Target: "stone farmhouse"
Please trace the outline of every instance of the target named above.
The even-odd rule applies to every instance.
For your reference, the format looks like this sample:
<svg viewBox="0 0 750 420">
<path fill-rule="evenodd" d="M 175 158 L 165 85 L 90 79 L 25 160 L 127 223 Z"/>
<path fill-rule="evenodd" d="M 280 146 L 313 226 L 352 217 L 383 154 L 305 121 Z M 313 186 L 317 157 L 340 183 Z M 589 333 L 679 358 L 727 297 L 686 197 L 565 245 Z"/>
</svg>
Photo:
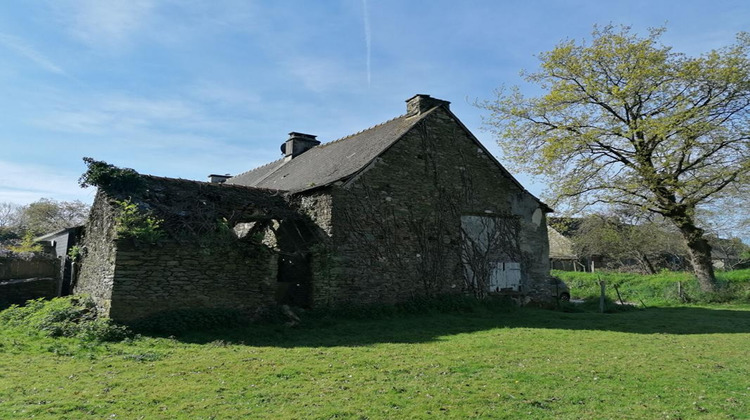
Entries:
<svg viewBox="0 0 750 420">
<path fill-rule="evenodd" d="M 138 189 L 99 188 L 84 235 L 83 254 L 73 292 L 92 294 L 101 312 L 119 321 L 132 321 L 158 312 L 192 308 L 231 308 L 252 314 L 279 303 L 308 308 L 355 304 L 394 303 L 420 296 L 465 293 L 483 296 L 489 293 L 522 294 L 540 300 L 551 300 L 546 215 L 551 209 L 531 194 L 501 165 L 449 109 L 449 102 L 418 94 L 408 100 L 405 114 L 368 129 L 323 145 L 312 135 L 293 132 L 282 146 L 282 159 L 232 177 L 212 175 L 210 183 L 141 175 Z M 123 210 L 128 204 L 137 206 L 138 211 L 158 222 L 159 237 L 149 243 L 121 234 Z"/>
</svg>

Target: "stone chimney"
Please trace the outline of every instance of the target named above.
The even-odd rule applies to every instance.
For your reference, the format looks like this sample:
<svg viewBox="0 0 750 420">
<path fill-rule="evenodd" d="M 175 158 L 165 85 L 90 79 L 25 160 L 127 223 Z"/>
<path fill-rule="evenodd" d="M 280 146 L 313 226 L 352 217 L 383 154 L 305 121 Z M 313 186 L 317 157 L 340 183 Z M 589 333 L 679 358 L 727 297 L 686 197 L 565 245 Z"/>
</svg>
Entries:
<svg viewBox="0 0 750 420">
<path fill-rule="evenodd" d="M 450 102 L 430 97 L 430 95 L 422 94 L 418 94 L 406 100 L 407 106 L 407 116 L 413 116 L 421 114 L 437 106 L 443 105 L 448 110 Z"/>
<path fill-rule="evenodd" d="M 222 183 L 226 182 L 227 179 L 231 178 L 231 175 L 227 174 L 223 175 L 215 174 L 211 174 L 208 176 L 210 184 L 211 183 Z"/>
<path fill-rule="evenodd" d="M 307 134 L 296 132 L 290 132 L 288 140 L 281 145 L 281 150 L 284 155 L 286 160 L 289 160 L 320 144 L 315 135 Z"/>
</svg>

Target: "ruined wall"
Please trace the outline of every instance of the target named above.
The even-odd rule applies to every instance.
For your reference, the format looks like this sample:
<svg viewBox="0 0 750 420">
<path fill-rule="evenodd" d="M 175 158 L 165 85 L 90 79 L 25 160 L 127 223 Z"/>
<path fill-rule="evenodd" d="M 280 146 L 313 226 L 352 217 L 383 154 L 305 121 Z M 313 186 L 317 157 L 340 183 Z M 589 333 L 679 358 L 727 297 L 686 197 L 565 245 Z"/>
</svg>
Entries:
<svg viewBox="0 0 750 420">
<path fill-rule="evenodd" d="M 105 316 L 109 314 L 114 276 L 114 267 L 116 255 L 115 234 L 116 214 L 111 198 L 99 190 L 93 203 L 84 229 L 85 233 L 81 243 L 82 255 L 78 277 L 73 280 L 72 290 L 74 294 L 87 294 L 91 296 L 95 303 L 99 312 Z"/>
<path fill-rule="evenodd" d="M 341 269 L 341 259 L 334 246 L 332 239 L 334 229 L 332 216 L 333 212 L 333 200 L 331 187 L 301 194 L 295 196 L 294 200 L 300 212 L 308 217 L 311 223 L 318 227 L 317 236 L 314 244 L 309 247 L 311 275 L 311 284 L 312 306 L 316 307 L 329 305 L 332 298 L 337 299 L 341 291 L 339 280 Z"/>
<path fill-rule="evenodd" d="M 477 146 L 459 124 L 443 109 L 432 112 L 348 185 L 332 188 L 332 209 L 333 241 L 336 251 L 332 262 L 339 274 L 316 290 L 316 304 L 335 304 L 344 300 L 365 303 L 400 301 L 415 295 L 457 293 L 467 290 L 460 256 L 462 215 L 478 215 L 517 220 L 524 286 L 531 290 L 546 281 L 549 269 L 545 214 L 538 201 L 505 176 L 485 150 Z"/>
<path fill-rule="evenodd" d="M 59 280 L 51 277 L 45 278 L 31 278 L 11 280 L 0 280 L 0 309 L 4 309 L 6 305 L 15 304 L 24 304 L 27 300 L 42 298 L 51 299 L 57 296 Z"/>
<path fill-rule="evenodd" d="M 163 311 L 203 308 L 228 308 L 252 315 L 273 304 L 277 285 L 277 255 L 261 243 L 262 237 L 251 226 L 261 229 L 273 220 L 290 218 L 296 215 L 278 193 L 244 187 L 211 185 L 206 183 L 164 178 L 143 177 L 145 184 L 141 190 L 111 196 L 99 191 L 94 202 L 82 244 L 84 248 L 79 277 L 73 293 L 89 293 L 94 299 L 100 312 L 118 321 L 129 322 Z M 160 238 L 153 243 L 144 242 L 135 237 L 118 237 L 116 225 L 122 208 L 117 202 L 126 199 L 138 207 L 138 211 L 159 222 Z M 232 229 L 236 225 L 246 225 L 251 230 L 241 235 Z"/>
<path fill-rule="evenodd" d="M 184 243 L 168 240 L 158 245 L 135 245 L 129 241 L 118 241 L 110 317 L 120 321 L 130 321 L 163 311 L 196 308 L 230 308 L 250 315 L 274 303 L 276 275 L 276 261 L 271 254 L 260 246 L 230 238 L 214 241 L 199 241 Z"/>
<path fill-rule="evenodd" d="M 34 257 L 30 258 L 14 257 L 0 257 L 0 280 L 20 279 L 44 277 L 49 277 L 54 278 L 58 277 L 59 271 L 59 264 L 58 260 L 48 257 Z"/>
<path fill-rule="evenodd" d="M 314 223 L 320 228 L 321 232 L 330 237 L 333 229 L 332 222 L 332 197 L 329 189 L 323 189 L 325 190 L 299 194 L 294 199 L 296 205 L 299 209 L 301 213 L 305 214 Z"/>
<path fill-rule="evenodd" d="M 15 257 L 0 257 L 0 308 L 10 304 L 22 304 L 31 299 L 42 298 L 53 298 L 57 296 L 58 288 L 60 282 L 59 273 L 59 260 L 45 256 L 35 256 L 31 258 Z"/>
</svg>

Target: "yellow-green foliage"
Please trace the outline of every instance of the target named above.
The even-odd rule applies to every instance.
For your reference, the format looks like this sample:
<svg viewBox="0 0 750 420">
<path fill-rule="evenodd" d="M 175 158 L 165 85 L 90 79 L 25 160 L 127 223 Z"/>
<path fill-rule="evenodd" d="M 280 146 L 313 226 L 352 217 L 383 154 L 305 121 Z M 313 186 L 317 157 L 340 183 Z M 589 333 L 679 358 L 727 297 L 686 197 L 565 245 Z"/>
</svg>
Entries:
<svg viewBox="0 0 750 420">
<path fill-rule="evenodd" d="M 520 170 L 548 176 L 554 206 L 568 204 L 576 208 L 602 202 L 650 210 L 670 218 L 691 217 L 696 206 L 708 199 L 725 195 L 728 185 L 749 183 L 750 163 L 746 131 L 737 127 L 746 127 L 750 104 L 750 33 L 739 33 L 735 44 L 693 58 L 673 51 L 660 41 L 665 28 L 651 28 L 646 36 L 639 36 L 628 27 L 607 26 L 594 28 L 590 41 L 566 40 L 550 51 L 539 54 L 540 66 L 537 71 L 523 74 L 527 81 L 542 88 L 545 93 L 536 97 L 525 97 L 518 88 L 500 89 L 495 99 L 478 104 L 489 112 L 486 124 L 496 135 L 510 165 Z"/>
<path fill-rule="evenodd" d="M 116 229 L 119 238 L 131 238 L 140 242 L 151 244 L 158 242 L 163 236 L 163 232 L 160 228 L 162 220 L 153 216 L 150 212 L 144 212 L 140 210 L 137 204 L 129 200 L 118 201 L 119 211 Z"/>
<path fill-rule="evenodd" d="M 42 244 L 34 242 L 34 234 L 30 231 L 27 231 L 24 235 L 20 243 L 20 244 L 8 247 L 9 250 L 16 253 L 31 253 L 42 252 L 43 248 Z"/>
</svg>

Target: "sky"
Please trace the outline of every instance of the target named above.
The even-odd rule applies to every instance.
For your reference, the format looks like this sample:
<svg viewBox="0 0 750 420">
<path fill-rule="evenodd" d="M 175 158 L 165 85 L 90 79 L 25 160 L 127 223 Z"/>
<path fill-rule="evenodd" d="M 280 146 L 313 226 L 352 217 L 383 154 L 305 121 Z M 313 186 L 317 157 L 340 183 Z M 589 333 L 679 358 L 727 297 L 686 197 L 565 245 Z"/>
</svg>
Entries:
<svg viewBox="0 0 750 420">
<path fill-rule="evenodd" d="M 292 131 L 314 134 L 325 143 L 354 133 L 405 113 L 405 99 L 419 93 L 451 101 L 451 110 L 503 162 L 503 158 L 490 133 L 482 130 L 483 110 L 473 105 L 476 100 L 492 99 L 496 87 L 518 85 L 532 94 L 534 88 L 524 85 L 518 71 L 537 69 L 538 55 L 566 39 L 587 40 L 595 24 L 627 25 L 643 36 L 649 27 L 667 26 L 662 40 L 676 51 L 695 56 L 733 43 L 737 32 L 750 29 L 750 1 L 579 0 L 563 1 L 332 0 L 328 1 L 176 0 L 8 0 L 0 2 L 0 202 L 25 204 L 44 198 L 92 202 L 95 190 L 79 188 L 77 180 L 85 170 L 83 156 L 154 175 L 203 180 L 211 173 L 235 175 L 281 157 L 280 146 Z M 516 174 L 528 190 L 537 195 L 544 193 L 545 182 Z"/>
</svg>

